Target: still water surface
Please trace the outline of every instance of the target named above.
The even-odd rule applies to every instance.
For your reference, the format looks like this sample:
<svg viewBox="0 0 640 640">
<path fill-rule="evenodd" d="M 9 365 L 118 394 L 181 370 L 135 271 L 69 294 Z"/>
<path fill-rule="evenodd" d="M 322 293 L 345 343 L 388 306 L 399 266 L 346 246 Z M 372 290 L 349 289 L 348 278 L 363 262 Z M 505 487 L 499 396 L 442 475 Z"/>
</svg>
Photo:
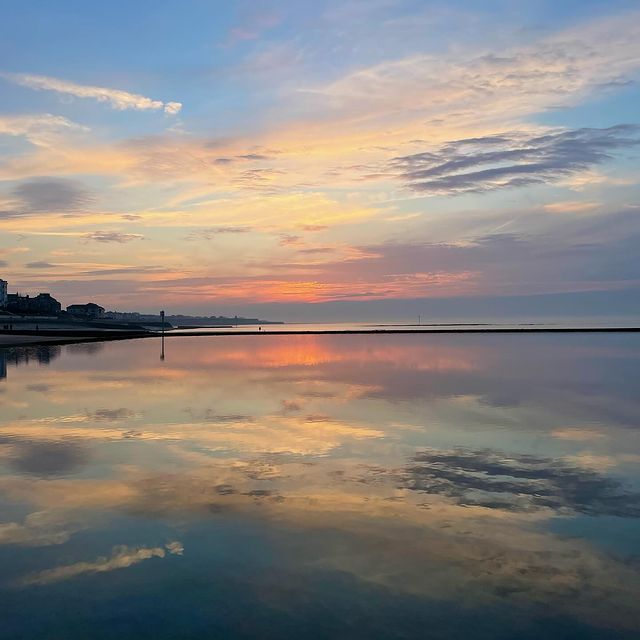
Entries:
<svg viewBox="0 0 640 640">
<path fill-rule="evenodd" d="M 0 635 L 1 639 L 84 638 L 345 638 L 638 639 L 640 628 L 640 336 L 631 334 L 575 335 L 386 335 L 191 337 L 167 339 L 165 361 L 160 361 L 158 340 L 0 350 Z"/>
</svg>

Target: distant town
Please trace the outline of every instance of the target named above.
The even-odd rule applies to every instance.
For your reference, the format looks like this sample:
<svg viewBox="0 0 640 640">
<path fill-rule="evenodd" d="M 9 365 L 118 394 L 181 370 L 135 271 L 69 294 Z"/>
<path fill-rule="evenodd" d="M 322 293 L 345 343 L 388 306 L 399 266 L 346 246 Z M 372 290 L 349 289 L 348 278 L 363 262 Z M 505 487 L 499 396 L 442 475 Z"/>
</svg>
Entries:
<svg viewBox="0 0 640 640">
<path fill-rule="evenodd" d="M 115 328 L 157 328 L 161 325 L 168 329 L 173 328 L 205 326 L 228 326 L 262 324 L 281 324 L 283 323 L 243 317 L 171 315 L 149 314 L 133 312 L 109 311 L 95 302 L 76 303 L 69 305 L 64 309 L 59 301 L 49 293 L 40 292 L 36 295 L 32 295 L 8 292 L 9 285 L 7 281 L 0 279 L 0 329 L 12 329 L 14 323 L 21 324 L 38 322 L 37 327 L 63 323 L 84 324 L 92 327 Z"/>
</svg>

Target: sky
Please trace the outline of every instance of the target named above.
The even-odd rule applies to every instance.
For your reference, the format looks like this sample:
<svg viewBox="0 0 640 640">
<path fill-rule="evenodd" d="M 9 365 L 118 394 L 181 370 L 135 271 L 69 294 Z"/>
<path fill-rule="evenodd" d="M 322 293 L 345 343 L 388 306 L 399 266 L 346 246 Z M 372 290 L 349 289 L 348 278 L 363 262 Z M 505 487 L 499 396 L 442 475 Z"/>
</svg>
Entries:
<svg viewBox="0 0 640 640">
<path fill-rule="evenodd" d="M 198 0 L 91 3 L 69 0 L 0 4 L 0 273 L 14 293 L 49 291 L 65 305 L 93 301 L 109 309 L 214 315 L 255 314 L 281 320 L 329 320 L 379 318 L 553 314 L 640 314 L 640 183 L 640 7 L 635 0 L 450 0 L 236 1 Z"/>
</svg>

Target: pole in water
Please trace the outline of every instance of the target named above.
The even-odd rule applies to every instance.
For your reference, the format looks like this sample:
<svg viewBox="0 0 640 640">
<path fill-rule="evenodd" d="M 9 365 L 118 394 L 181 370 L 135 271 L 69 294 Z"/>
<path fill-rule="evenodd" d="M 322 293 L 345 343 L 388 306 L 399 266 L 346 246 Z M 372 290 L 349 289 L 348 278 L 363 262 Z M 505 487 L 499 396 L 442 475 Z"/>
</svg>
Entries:
<svg viewBox="0 0 640 640">
<path fill-rule="evenodd" d="M 165 335 L 165 313 L 163 309 L 160 313 L 161 321 L 162 325 L 161 346 L 161 353 L 160 358 L 163 362 L 164 361 L 165 357 L 164 347 Z"/>
</svg>

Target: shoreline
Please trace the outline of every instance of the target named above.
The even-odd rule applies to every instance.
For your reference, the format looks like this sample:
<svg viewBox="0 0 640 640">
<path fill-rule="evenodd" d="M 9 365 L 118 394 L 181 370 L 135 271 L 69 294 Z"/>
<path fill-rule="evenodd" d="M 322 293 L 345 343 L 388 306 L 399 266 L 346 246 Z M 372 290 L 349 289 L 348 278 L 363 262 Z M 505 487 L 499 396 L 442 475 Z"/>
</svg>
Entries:
<svg viewBox="0 0 640 640">
<path fill-rule="evenodd" d="M 283 335 L 357 335 L 361 334 L 368 335 L 428 334 L 432 335 L 441 334 L 498 334 L 513 333 L 517 334 L 528 333 L 635 333 L 640 332 L 640 327 L 599 327 L 587 328 L 577 327 L 573 328 L 561 327 L 523 327 L 519 328 L 466 328 L 462 329 L 446 328 L 437 329 L 433 328 L 417 329 L 358 329 L 314 330 L 308 329 L 300 330 L 266 331 L 244 331 L 232 332 L 210 331 L 194 331 L 187 333 L 182 333 L 173 331 L 165 333 L 165 337 L 214 336 L 247 336 L 268 335 L 272 336 Z M 159 338 L 161 334 L 154 334 Z"/>
<path fill-rule="evenodd" d="M 489 328 L 478 326 L 470 328 L 454 328 L 442 324 L 441 328 L 383 329 L 359 329 L 313 330 L 307 329 L 303 330 L 255 331 L 236 331 L 202 330 L 186 332 L 175 330 L 164 332 L 164 338 L 183 337 L 262 336 L 318 335 L 373 335 L 426 334 L 430 335 L 441 334 L 511 334 L 566 333 L 640 333 L 640 327 L 533 327 Z M 81 342 L 93 342 L 153 338 L 162 338 L 163 334 L 159 332 L 119 331 L 110 332 L 102 331 L 80 331 L 76 332 L 49 330 L 39 331 L 0 331 L 0 347 L 25 346 L 43 344 L 69 344 Z"/>
<path fill-rule="evenodd" d="M 155 337 L 156 333 L 144 332 L 97 332 L 83 331 L 74 333 L 66 331 L 10 331 L 0 331 L 0 348 L 6 348 L 22 346 L 54 345 L 123 340 L 151 337 Z"/>
</svg>

